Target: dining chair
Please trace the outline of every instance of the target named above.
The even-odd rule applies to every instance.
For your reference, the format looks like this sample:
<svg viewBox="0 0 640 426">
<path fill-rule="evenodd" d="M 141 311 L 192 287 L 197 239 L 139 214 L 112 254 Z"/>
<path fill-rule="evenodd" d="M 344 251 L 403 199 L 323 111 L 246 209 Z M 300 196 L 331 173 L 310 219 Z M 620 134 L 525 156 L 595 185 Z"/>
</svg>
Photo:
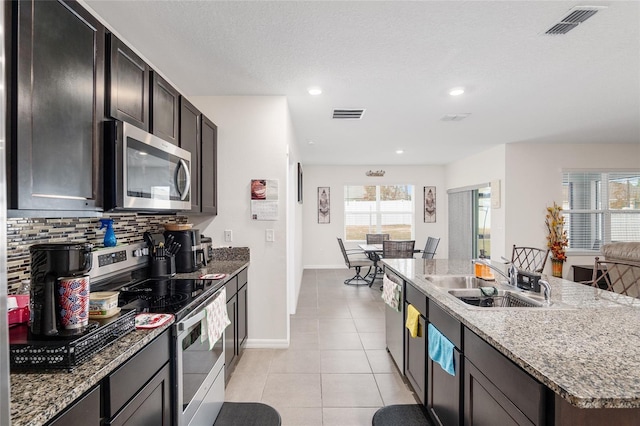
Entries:
<svg viewBox="0 0 640 426">
<path fill-rule="evenodd" d="M 599 257 L 595 257 L 593 273 L 593 280 L 587 283 L 597 288 L 602 288 L 597 284 L 600 282 L 606 282 L 606 290 L 631 297 L 640 298 L 640 263 L 628 261 L 618 261 L 600 260 Z"/>
<path fill-rule="evenodd" d="M 529 247 L 518 247 L 513 244 L 513 248 L 511 261 L 517 268 L 533 272 L 541 273 L 544 269 L 548 257 L 549 251 L 537 248 Z"/>
<path fill-rule="evenodd" d="M 382 257 L 390 259 L 405 258 L 413 258 L 415 244 L 415 240 L 404 240 L 400 241 L 396 240 L 388 240 L 383 242 L 383 248 Z"/>
<path fill-rule="evenodd" d="M 369 244 L 382 244 L 384 240 L 385 241 L 390 239 L 390 235 L 388 234 L 366 234 L 366 243 Z"/>
<path fill-rule="evenodd" d="M 422 252 L 422 258 L 425 259 L 433 259 L 436 253 L 436 250 L 438 246 L 440 239 L 441 238 L 429 237 L 428 238 L 424 249 Z"/>
<path fill-rule="evenodd" d="M 364 252 L 358 249 L 345 249 L 342 239 L 338 237 L 337 240 L 344 258 L 345 263 L 349 269 L 354 268 L 355 270 L 355 276 L 344 281 L 344 284 L 351 285 L 367 285 L 371 286 L 373 279 L 367 280 L 365 276 L 368 276 L 375 264 L 375 262 L 365 255 Z M 361 267 L 369 267 L 368 272 L 363 277 L 361 274 Z"/>
</svg>

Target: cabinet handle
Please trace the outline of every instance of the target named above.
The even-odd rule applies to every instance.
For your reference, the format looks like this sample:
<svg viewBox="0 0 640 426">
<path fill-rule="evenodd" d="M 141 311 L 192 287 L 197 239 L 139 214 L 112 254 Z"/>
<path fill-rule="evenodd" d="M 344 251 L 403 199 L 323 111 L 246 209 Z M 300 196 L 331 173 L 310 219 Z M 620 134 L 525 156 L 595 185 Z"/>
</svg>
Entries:
<svg viewBox="0 0 640 426">
<path fill-rule="evenodd" d="M 191 178 L 190 171 L 188 165 L 184 159 L 180 159 L 175 171 L 174 178 L 175 183 L 178 191 L 180 195 L 180 200 L 183 201 L 186 199 L 189 194 L 191 183 Z M 186 182 L 183 190 L 181 191 L 178 185 L 178 177 L 179 171 L 181 167 L 185 169 L 184 170 L 186 175 Z"/>
</svg>

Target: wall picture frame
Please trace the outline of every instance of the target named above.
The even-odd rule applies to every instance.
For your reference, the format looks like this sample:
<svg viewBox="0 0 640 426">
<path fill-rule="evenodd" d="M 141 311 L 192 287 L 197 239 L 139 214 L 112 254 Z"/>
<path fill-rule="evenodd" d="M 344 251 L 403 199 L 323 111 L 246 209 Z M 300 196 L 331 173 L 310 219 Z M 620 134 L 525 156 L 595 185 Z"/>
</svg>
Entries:
<svg viewBox="0 0 640 426">
<path fill-rule="evenodd" d="M 424 186 L 424 223 L 436 223 L 436 186 Z"/>
<path fill-rule="evenodd" d="M 297 165 L 297 199 L 298 203 L 302 204 L 303 202 L 303 171 L 302 166 L 300 162 L 298 162 Z"/>
<path fill-rule="evenodd" d="M 318 187 L 318 224 L 330 224 L 330 187 Z"/>
</svg>

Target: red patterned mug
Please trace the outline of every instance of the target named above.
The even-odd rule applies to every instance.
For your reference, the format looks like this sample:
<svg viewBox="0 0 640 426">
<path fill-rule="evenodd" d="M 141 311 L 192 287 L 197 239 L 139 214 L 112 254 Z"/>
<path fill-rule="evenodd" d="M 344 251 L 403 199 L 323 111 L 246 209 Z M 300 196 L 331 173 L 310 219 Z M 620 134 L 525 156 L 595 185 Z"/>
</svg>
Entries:
<svg viewBox="0 0 640 426">
<path fill-rule="evenodd" d="M 89 314 L 89 300 L 90 298 L 89 275 L 85 275 L 74 277 L 63 277 L 58 279 L 58 302 L 60 310 L 60 318 L 62 327 L 69 330 L 81 328 L 88 325 Z"/>
</svg>

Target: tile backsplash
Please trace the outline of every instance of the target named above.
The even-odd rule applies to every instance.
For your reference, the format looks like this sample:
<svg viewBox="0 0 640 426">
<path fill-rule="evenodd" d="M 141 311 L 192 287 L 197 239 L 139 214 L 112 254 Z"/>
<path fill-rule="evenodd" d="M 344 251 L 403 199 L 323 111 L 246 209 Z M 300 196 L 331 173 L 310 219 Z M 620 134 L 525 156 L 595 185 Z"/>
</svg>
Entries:
<svg viewBox="0 0 640 426">
<path fill-rule="evenodd" d="M 7 281 L 9 294 L 15 293 L 23 279 L 28 279 L 30 274 L 30 259 L 29 246 L 38 243 L 61 242 L 87 242 L 101 247 L 104 236 L 105 229 L 99 230 L 99 218 L 95 217 L 87 218 L 7 218 Z M 187 216 L 163 215 L 148 215 L 132 213 L 104 214 L 103 218 L 110 218 L 114 220 L 114 230 L 119 244 L 143 241 L 143 232 L 159 233 L 164 232 L 163 223 L 187 223 Z"/>
</svg>

